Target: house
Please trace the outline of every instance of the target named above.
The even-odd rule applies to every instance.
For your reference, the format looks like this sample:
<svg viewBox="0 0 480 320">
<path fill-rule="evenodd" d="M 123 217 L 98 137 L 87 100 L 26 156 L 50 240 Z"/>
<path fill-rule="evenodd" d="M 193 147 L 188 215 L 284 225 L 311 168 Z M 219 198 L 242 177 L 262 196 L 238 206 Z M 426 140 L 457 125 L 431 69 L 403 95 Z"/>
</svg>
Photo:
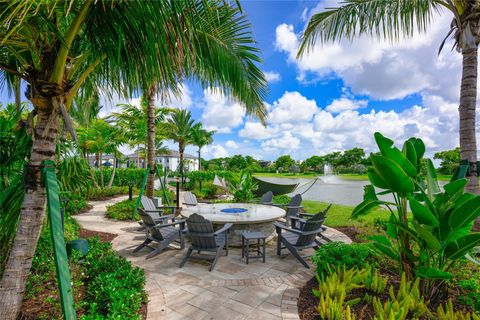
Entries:
<svg viewBox="0 0 480 320">
<path fill-rule="evenodd" d="M 155 162 L 162 165 L 162 166 L 170 171 L 177 171 L 179 166 L 180 160 L 180 156 L 178 151 L 170 150 L 169 149 L 168 153 L 157 154 L 155 158 Z M 195 156 L 188 154 L 184 153 L 184 159 L 185 171 L 197 171 L 199 166 L 198 164 L 198 160 Z M 141 152 L 139 156 L 139 154 L 135 153 L 127 156 L 127 167 L 130 163 L 134 163 L 136 167 L 141 168 L 145 168 L 146 165 L 146 161 Z"/>
</svg>

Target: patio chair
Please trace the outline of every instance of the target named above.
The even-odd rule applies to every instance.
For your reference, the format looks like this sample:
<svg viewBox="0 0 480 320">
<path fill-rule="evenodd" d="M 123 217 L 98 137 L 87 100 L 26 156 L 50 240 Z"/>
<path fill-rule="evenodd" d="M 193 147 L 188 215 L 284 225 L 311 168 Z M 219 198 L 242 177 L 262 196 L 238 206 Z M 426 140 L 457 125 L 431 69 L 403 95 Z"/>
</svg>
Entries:
<svg viewBox="0 0 480 320">
<path fill-rule="evenodd" d="M 305 268 L 310 268 L 305 259 L 305 257 L 300 256 L 300 251 L 304 249 L 311 248 L 317 249 L 322 243 L 317 239 L 317 235 L 322 232 L 322 225 L 325 218 L 322 218 L 322 213 L 318 213 L 309 219 L 298 229 L 293 228 L 277 222 L 275 224 L 276 232 L 278 236 L 277 241 L 277 255 L 281 255 L 281 250 L 286 248 Z"/>
<path fill-rule="evenodd" d="M 223 249 L 226 249 L 226 255 L 228 255 L 228 236 L 229 230 L 233 225 L 230 223 L 225 224 L 220 230 L 214 231 L 212 223 L 199 214 L 193 213 L 186 221 L 188 231 L 188 235 L 191 239 L 192 243 L 185 257 L 180 264 L 180 268 L 183 267 L 189 258 L 194 258 L 208 260 L 212 260 L 209 271 L 212 271 Z M 199 254 L 203 251 L 214 252 L 215 255 L 202 255 L 191 257 L 194 250 Z"/>
<path fill-rule="evenodd" d="M 299 213 L 297 217 L 292 217 L 290 218 L 292 227 L 297 229 L 302 227 L 301 226 L 306 222 L 306 220 L 310 219 L 315 216 L 317 220 L 321 220 L 325 221 L 327 213 L 333 205 L 334 204 L 330 203 L 325 210 L 322 210 L 315 214 L 307 213 Z M 324 231 L 326 227 L 322 227 L 322 231 Z"/>
<path fill-rule="evenodd" d="M 303 206 L 301 206 L 302 198 L 301 194 L 296 194 L 295 196 L 291 198 L 290 202 L 286 205 L 276 204 L 272 204 L 279 207 L 285 208 L 286 212 L 285 221 L 281 220 L 281 222 L 285 222 L 286 225 L 290 225 L 290 221 L 291 217 L 295 217 L 299 215 L 299 210 L 303 208 Z"/>
<path fill-rule="evenodd" d="M 142 196 L 141 201 L 141 203 L 143 207 L 143 211 L 149 213 L 149 214 L 152 218 L 156 224 L 162 223 L 165 219 L 162 217 L 164 217 L 166 212 L 170 211 L 171 213 L 167 216 L 175 216 L 176 212 L 176 207 L 174 206 L 164 206 L 156 207 L 152 199 L 145 196 Z M 145 229 L 144 220 L 138 222 L 141 225 L 141 228 L 138 230 L 141 231 Z"/>
<path fill-rule="evenodd" d="M 259 200 L 254 200 L 250 202 L 254 203 L 258 203 L 266 205 L 272 205 L 273 203 L 273 192 L 271 191 L 267 191 L 269 192 L 264 193 Z"/>
<path fill-rule="evenodd" d="M 184 204 L 187 206 L 196 206 L 200 203 L 209 203 L 211 202 L 205 201 L 198 201 L 195 195 L 191 192 L 187 191 L 184 195 Z"/>
<path fill-rule="evenodd" d="M 146 259 L 152 258 L 174 242 L 180 243 L 181 250 L 185 248 L 183 232 L 185 228 L 185 220 L 176 220 L 173 215 L 161 216 L 162 223 L 156 223 L 151 214 L 143 209 L 139 208 L 137 210 L 141 217 L 146 230 L 146 238 L 143 243 L 133 250 L 133 254 L 146 247 L 154 250 L 146 256 Z M 156 248 L 149 245 L 153 242 L 156 242 L 160 245 Z"/>
</svg>

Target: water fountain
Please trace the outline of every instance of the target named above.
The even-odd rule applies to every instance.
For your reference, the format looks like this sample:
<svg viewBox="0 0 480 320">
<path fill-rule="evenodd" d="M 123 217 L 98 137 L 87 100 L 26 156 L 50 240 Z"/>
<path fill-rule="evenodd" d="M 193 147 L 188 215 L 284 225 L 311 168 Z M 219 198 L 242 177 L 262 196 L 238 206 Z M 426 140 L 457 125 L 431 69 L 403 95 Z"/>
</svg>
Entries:
<svg viewBox="0 0 480 320">
<path fill-rule="evenodd" d="M 327 163 L 324 164 L 323 182 L 326 183 L 327 183 L 329 177 L 332 176 L 333 172 L 332 167 Z"/>
</svg>

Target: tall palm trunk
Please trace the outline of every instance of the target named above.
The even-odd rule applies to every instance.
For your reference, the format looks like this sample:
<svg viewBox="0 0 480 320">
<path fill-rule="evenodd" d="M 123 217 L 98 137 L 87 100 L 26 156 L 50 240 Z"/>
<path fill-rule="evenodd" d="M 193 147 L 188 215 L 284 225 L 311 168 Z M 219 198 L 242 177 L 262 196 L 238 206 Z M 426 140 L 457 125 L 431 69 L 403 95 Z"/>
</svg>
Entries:
<svg viewBox="0 0 480 320">
<path fill-rule="evenodd" d="M 145 193 L 147 197 L 153 198 L 154 187 L 155 171 L 155 125 L 155 87 L 151 86 L 148 90 L 147 95 L 148 104 L 147 109 L 147 124 L 148 128 L 147 137 L 147 149 L 146 153 L 147 163 L 149 170 L 147 185 Z"/>
<path fill-rule="evenodd" d="M 460 119 L 460 128 L 459 132 L 460 140 L 461 159 L 466 160 L 470 163 L 471 175 L 468 177 L 470 180 L 467 186 L 467 190 L 474 193 L 479 194 L 479 189 L 477 175 L 477 155 L 476 132 L 476 109 L 477 87 L 478 48 L 468 48 L 463 50 L 463 65 L 461 85 L 459 113 Z"/>
<path fill-rule="evenodd" d="M 103 167 L 102 165 L 103 161 L 103 154 L 101 153 L 99 153 L 99 157 L 100 161 L 98 164 L 99 166 L 100 176 L 101 188 L 104 188 L 104 184 Z"/>
<path fill-rule="evenodd" d="M 179 143 L 179 162 L 180 160 L 179 167 L 179 171 L 181 179 L 181 183 L 183 189 L 184 186 L 184 160 L 183 162 L 184 156 L 185 146 L 181 143 Z"/>
<path fill-rule="evenodd" d="M 27 169 L 25 180 L 25 194 L 20 212 L 16 234 L 0 284 L 0 319 L 12 320 L 16 319 L 20 311 L 23 296 L 32 261 L 44 220 L 46 200 L 45 190 L 41 182 L 41 165 L 44 160 L 55 160 L 57 129 L 59 121 L 58 113 L 53 111 L 58 103 L 64 103 L 61 97 L 31 99 L 37 111 L 37 120 L 34 132 L 34 139 L 29 163 Z"/>
<path fill-rule="evenodd" d="M 198 152 L 198 171 L 201 171 L 201 147 L 199 147 Z"/>
<path fill-rule="evenodd" d="M 16 78 L 14 83 L 14 87 L 15 103 L 17 111 L 20 111 L 21 107 L 21 82 L 20 78 Z"/>
<path fill-rule="evenodd" d="M 113 184 L 115 176 L 116 171 L 116 167 L 117 159 L 114 155 L 113 166 L 113 168 L 112 172 L 107 188 L 111 188 Z"/>
</svg>

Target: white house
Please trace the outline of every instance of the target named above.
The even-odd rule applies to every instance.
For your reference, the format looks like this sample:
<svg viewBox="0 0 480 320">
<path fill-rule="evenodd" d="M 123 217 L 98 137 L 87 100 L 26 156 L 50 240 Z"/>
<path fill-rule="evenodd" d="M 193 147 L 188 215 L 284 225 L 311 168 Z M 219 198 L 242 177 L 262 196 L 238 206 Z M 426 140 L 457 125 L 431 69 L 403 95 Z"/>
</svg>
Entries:
<svg viewBox="0 0 480 320">
<path fill-rule="evenodd" d="M 179 152 L 170 149 L 168 153 L 160 154 L 156 155 L 155 162 L 162 165 L 162 166 L 170 171 L 177 171 L 180 161 Z M 194 156 L 185 153 L 184 156 L 185 171 L 197 171 L 199 167 L 198 163 L 198 159 Z M 141 156 L 136 153 L 127 156 L 128 159 L 127 164 L 128 166 L 128 162 L 134 163 L 136 167 L 140 168 L 144 168 L 146 165 L 146 160 Z"/>
</svg>

